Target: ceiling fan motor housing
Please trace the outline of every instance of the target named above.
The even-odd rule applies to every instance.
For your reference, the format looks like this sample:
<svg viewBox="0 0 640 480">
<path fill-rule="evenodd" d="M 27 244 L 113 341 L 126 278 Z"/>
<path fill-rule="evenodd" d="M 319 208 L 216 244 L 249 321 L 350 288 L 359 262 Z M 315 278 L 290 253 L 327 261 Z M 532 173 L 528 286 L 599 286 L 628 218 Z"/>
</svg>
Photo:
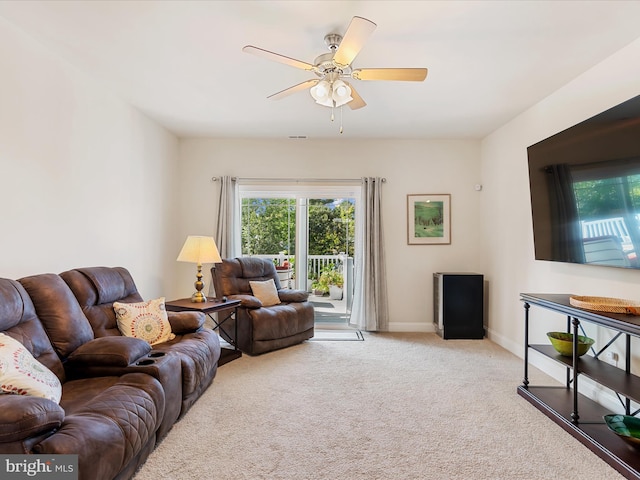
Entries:
<svg viewBox="0 0 640 480">
<path fill-rule="evenodd" d="M 337 49 L 341 42 L 343 37 L 339 34 L 332 33 L 334 34 L 327 34 L 324 38 L 326 44 L 329 49 L 334 53 Z"/>
</svg>

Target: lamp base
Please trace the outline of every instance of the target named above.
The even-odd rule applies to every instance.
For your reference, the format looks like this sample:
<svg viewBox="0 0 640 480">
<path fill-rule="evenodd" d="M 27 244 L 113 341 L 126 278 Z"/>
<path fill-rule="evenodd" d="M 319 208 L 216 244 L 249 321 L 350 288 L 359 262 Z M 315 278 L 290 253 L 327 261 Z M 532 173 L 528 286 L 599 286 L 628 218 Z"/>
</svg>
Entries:
<svg viewBox="0 0 640 480">
<path fill-rule="evenodd" d="M 198 291 L 193 294 L 191 298 L 191 301 L 195 303 L 203 303 L 207 301 L 206 297 L 205 296 L 202 292 Z"/>
</svg>

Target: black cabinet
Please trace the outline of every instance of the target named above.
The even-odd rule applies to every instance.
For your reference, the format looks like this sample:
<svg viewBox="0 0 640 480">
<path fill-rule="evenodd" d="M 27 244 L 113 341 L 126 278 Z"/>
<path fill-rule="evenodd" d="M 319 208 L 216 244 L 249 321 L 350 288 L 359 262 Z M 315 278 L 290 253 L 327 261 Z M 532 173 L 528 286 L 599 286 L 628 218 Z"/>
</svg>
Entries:
<svg viewBox="0 0 640 480">
<path fill-rule="evenodd" d="M 433 274 L 434 316 L 434 326 L 437 334 L 446 339 L 480 339 L 484 337 L 483 316 L 484 284 L 483 275 L 475 273 L 459 273 L 455 272 L 449 273 L 438 272 Z"/>
</svg>

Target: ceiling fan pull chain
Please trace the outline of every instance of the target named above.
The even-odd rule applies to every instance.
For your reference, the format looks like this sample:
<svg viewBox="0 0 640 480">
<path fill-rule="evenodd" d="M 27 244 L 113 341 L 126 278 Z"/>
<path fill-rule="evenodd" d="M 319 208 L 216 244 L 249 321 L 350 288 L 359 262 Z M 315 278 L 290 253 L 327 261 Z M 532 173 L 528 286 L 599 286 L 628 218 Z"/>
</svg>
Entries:
<svg viewBox="0 0 640 480">
<path fill-rule="evenodd" d="M 343 134 L 343 106 L 340 106 L 340 117 L 341 115 L 340 122 L 340 128 L 339 133 L 342 134 Z"/>
<path fill-rule="evenodd" d="M 333 122 L 335 117 L 334 116 L 335 102 L 332 102 L 332 106 L 331 117 L 330 117 L 332 122 Z"/>
</svg>

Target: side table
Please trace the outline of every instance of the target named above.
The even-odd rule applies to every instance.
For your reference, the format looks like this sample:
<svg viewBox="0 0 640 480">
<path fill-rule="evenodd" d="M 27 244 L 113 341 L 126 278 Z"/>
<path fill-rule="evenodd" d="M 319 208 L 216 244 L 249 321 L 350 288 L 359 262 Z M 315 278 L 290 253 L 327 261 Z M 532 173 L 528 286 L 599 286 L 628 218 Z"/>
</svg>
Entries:
<svg viewBox="0 0 640 480">
<path fill-rule="evenodd" d="M 238 306 L 241 304 L 240 300 L 228 300 L 224 302 L 216 300 L 210 300 L 200 303 L 192 302 L 190 297 L 166 302 L 164 303 L 167 311 L 177 312 L 184 311 L 192 311 L 201 312 L 207 314 L 214 323 L 214 329 L 226 333 L 222 325 L 228 320 L 236 316 Z M 242 356 L 242 352 L 237 347 L 234 343 L 230 343 L 234 348 L 222 348 L 218 366 L 222 365 Z M 237 338 L 237 323 L 234 322 L 235 328 L 235 334 L 233 338 Z M 221 314 L 217 319 L 212 315 L 215 313 Z M 227 338 L 231 338 L 227 333 Z"/>
</svg>

